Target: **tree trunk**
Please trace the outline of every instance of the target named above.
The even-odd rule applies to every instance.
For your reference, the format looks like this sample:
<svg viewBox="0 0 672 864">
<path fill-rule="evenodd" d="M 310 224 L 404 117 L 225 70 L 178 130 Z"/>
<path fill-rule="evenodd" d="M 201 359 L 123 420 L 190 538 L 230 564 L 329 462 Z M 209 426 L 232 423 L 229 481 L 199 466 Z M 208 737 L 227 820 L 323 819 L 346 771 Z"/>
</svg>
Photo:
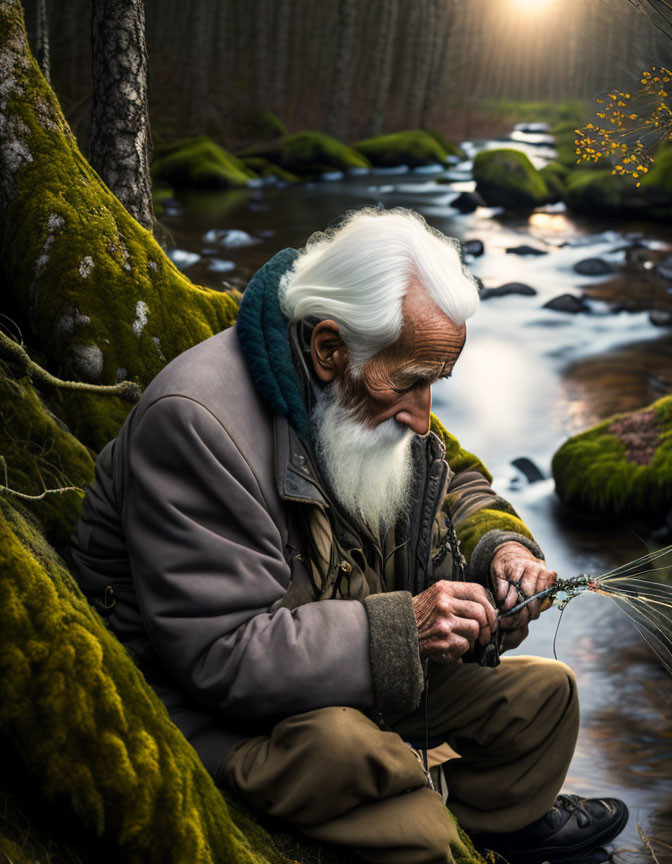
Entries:
<svg viewBox="0 0 672 864">
<path fill-rule="evenodd" d="M 356 0 L 340 0 L 338 8 L 337 46 L 331 88 L 326 127 L 327 133 L 343 140 L 347 135 L 349 115 L 350 85 L 350 73 L 353 55 L 356 25 Z"/>
<path fill-rule="evenodd" d="M 154 220 L 152 202 L 150 173 L 151 159 L 151 143 L 147 105 L 147 61 L 144 8 L 142 0 L 94 0 L 92 22 L 93 100 L 90 161 L 103 180 L 139 223 L 151 231 Z"/>
<path fill-rule="evenodd" d="M 442 73 L 444 61 L 447 56 L 451 29 L 455 13 L 455 0 L 442 0 L 436 11 L 435 31 L 432 41 L 432 52 L 430 68 L 421 112 L 420 123 L 421 128 L 427 129 L 429 125 L 429 119 L 432 107 L 435 103 L 438 97 L 444 97 L 446 92 L 442 90 Z"/>
<path fill-rule="evenodd" d="M 254 84 L 253 103 L 252 107 L 259 110 L 267 109 L 269 101 L 269 94 L 270 76 L 269 71 L 271 67 L 270 48 L 271 17 L 273 8 L 272 0 L 256 0 L 253 19 L 253 41 L 254 47 L 253 58 L 254 62 L 253 77 Z"/>
<path fill-rule="evenodd" d="M 50 77 L 50 64 L 49 41 L 48 18 L 46 4 L 46 0 L 37 0 L 37 43 L 36 58 L 39 66 L 47 82 L 51 84 Z"/>
<path fill-rule="evenodd" d="M 273 73 L 272 92 L 270 108 L 274 113 L 282 118 L 286 98 L 287 78 L 289 59 L 289 42 L 292 17 L 292 0 L 277 0 L 276 53 Z"/>
<path fill-rule="evenodd" d="M 395 43 L 398 7 L 398 0 L 385 0 L 381 5 L 381 13 L 375 47 L 375 55 L 372 74 L 373 99 L 368 122 L 365 129 L 364 137 L 373 137 L 381 134 L 383 126 L 386 105 L 391 82 L 393 53 Z"/>
<path fill-rule="evenodd" d="M 407 111 L 407 125 L 411 128 L 417 128 L 420 124 L 432 62 L 432 55 L 436 50 L 436 18 L 438 3 L 434 0 L 425 0 L 421 3 L 417 0 L 419 11 L 412 37 L 415 44 L 415 55 Z"/>
</svg>

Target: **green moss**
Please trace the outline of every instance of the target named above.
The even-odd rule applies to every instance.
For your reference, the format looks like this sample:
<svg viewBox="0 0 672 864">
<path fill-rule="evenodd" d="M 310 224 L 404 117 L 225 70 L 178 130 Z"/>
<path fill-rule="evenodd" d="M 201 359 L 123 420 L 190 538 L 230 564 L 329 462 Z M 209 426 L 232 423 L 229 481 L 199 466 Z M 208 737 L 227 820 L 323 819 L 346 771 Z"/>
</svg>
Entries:
<svg viewBox="0 0 672 864">
<path fill-rule="evenodd" d="M 500 498 L 493 506 L 480 510 L 472 516 L 457 521 L 455 526 L 462 552 L 468 560 L 479 540 L 490 530 L 514 531 L 532 539 L 532 534 L 509 503 Z M 493 477 L 482 462 L 474 455 L 462 448 L 457 438 L 449 433 L 435 415 L 431 414 L 431 429 L 443 442 L 446 448 L 446 460 L 454 473 L 465 471 L 475 471 L 481 473 L 490 483 Z M 448 495 L 448 502 L 452 501 Z"/>
<path fill-rule="evenodd" d="M 255 111 L 249 113 L 236 123 L 236 133 L 243 139 L 254 141 L 269 141 L 289 135 L 287 128 L 277 116 L 268 111 Z"/>
<path fill-rule="evenodd" d="M 229 294 L 195 286 L 172 263 L 149 232 L 142 228 L 105 186 L 80 153 L 55 98 L 29 52 L 19 6 L 13 1 L 0 6 L 0 50 L 4 65 L 6 107 L 3 146 L 18 155 L 4 179 L 12 187 L 2 221 L 0 247 L 5 274 L 19 304 L 31 322 L 33 338 L 49 359 L 50 369 L 61 376 L 112 384 L 122 368 L 126 377 L 145 386 L 169 359 L 234 323 L 238 301 Z"/>
<path fill-rule="evenodd" d="M 525 154 L 515 149 L 504 148 L 482 151 L 475 156 L 473 168 L 474 178 L 477 184 L 477 190 L 490 205 L 525 209 L 535 207 L 549 200 L 551 196 L 548 188 L 542 177 Z"/>
<path fill-rule="evenodd" d="M 500 99 L 482 101 L 477 107 L 492 114 L 496 117 L 512 117 L 512 122 L 531 123 L 547 123 L 551 128 L 562 123 L 574 125 L 576 128 L 584 122 L 588 111 L 587 104 L 582 101 L 552 102 L 536 101 L 520 101 Z"/>
<path fill-rule="evenodd" d="M 564 200 L 565 195 L 565 185 L 564 180 L 569 172 L 566 166 L 557 161 L 551 161 L 545 166 L 539 172 L 547 187 L 551 196 L 551 200 L 556 201 Z"/>
<path fill-rule="evenodd" d="M 672 180 L 672 160 L 668 153 L 664 153 L 659 164 L 655 164 L 650 173 L 642 181 L 640 189 L 636 187 L 636 182 L 631 177 L 614 175 L 610 169 L 592 170 L 581 169 L 572 172 L 567 176 L 565 201 L 572 209 L 592 213 L 603 213 L 613 215 L 638 215 L 650 218 L 672 218 Z"/>
<path fill-rule="evenodd" d="M 354 144 L 355 149 L 367 157 L 373 165 L 383 167 L 406 165 L 413 167 L 438 163 L 443 164 L 449 155 L 457 155 L 460 149 L 453 145 L 449 145 L 449 150 L 434 135 L 422 130 L 408 130 L 367 139 Z"/>
<path fill-rule="evenodd" d="M 629 453 L 626 440 L 609 427 L 623 418 L 631 418 L 634 423 L 641 412 L 617 415 L 566 441 L 553 457 L 552 468 L 558 495 L 566 504 L 603 515 L 635 516 L 658 524 L 672 505 L 672 397 L 667 395 L 642 411 L 655 411 L 658 442 L 651 460 L 636 461 Z"/>
<path fill-rule="evenodd" d="M 461 158 L 465 157 L 464 153 L 458 145 L 447 138 L 437 130 L 425 130 L 431 136 L 447 154 Z"/>
<path fill-rule="evenodd" d="M 358 152 L 334 138 L 323 133 L 304 131 L 283 138 L 269 145 L 261 145 L 243 150 L 238 154 L 241 159 L 252 157 L 261 157 L 295 175 L 301 177 L 318 175 L 326 171 L 339 170 L 346 172 L 352 168 L 369 166 L 368 160 Z"/>
<path fill-rule="evenodd" d="M 288 183 L 293 183 L 300 182 L 300 178 L 295 174 L 290 173 L 279 166 L 262 157 L 256 156 L 248 157 L 241 160 L 247 167 L 254 171 L 260 176 L 265 178 L 271 176 Z"/>
<path fill-rule="evenodd" d="M 214 862 L 284 862 L 263 830 L 244 817 L 236 824 L 220 791 L 214 785 L 194 750 L 189 746 L 121 644 L 84 599 L 71 576 L 34 525 L 18 511 L 0 499 L 0 633 L 0 729 L 10 739 L 48 796 L 66 796 L 78 821 L 118 848 L 118 860 L 132 862 Z"/>
<path fill-rule="evenodd" d="M 0 427 L 0 483 L 16 491 L 30 495 L 40 495 L 45 488 L 80 487 L 93 480 L 93 460 L 90 453 L 58 420 L 28 379 L 17 380 L 4 368 L 0 366 L 0 399 L 3 421 Z M 60 547 L 64 545 L 80 515 L 82 494 L 74 491 L 56 495 L 49 495 L 39 501 L 23 503 L 41 523 L 46 535 L 52 543 Z M 1 491 L 0 495 L 18 500 Z"/>
<path fill-rule="evenodd" d="M 199 188 L 222 188 L 244 186 L 255 175 L 237 158 L 206 136 L 202 136 L 180 142 L 179 146 L 173 146 L 155 160 L 152 167 L 152 176 L 174 186 L 187 186 Z"/>
<path fill-rule="evenodd" d="M 672 145 L 668 144 L 658 149 L 655 155 L 654 163 L 648 172 L 641 180 L 641 190 L 653 201 L 659 202 L 661 206 L 669 202 L 672 195 Z"/>
</svg>

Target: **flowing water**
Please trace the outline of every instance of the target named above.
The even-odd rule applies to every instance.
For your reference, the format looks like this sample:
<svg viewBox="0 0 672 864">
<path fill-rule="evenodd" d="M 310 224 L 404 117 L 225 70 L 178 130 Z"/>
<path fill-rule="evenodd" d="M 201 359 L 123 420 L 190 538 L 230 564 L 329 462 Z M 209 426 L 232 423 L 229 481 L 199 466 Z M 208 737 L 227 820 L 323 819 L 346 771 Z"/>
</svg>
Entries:
<svg viewBox="0 0 672 864">
<path fill-rule="evenodd" d="M 459 192 L 473 190 L 470 161 L 440 172 L 451 182 L 438 184 L 434 170 L 374 172 L 288 187 L 264 186 L 235 192 L 185 195 L 170 206 L 163 221 L 178 247 L 173 257 L 195 282 L 221 288 L 222 280 L 248 277 L 280 248 L 301 246 L 313 231 L 324 229 L 345 211 L 362 205 L 405 206 L 421 212 L 432 225 L 461 240 L 480 239 L 486 251 L 469 264 L 487 288 L 518 281 L 536 288 L 536 296 L 508 296 L 486 299 L 468 326 L 467 345 L 451 379 L 437 383 L 434 392 L 434 410 L 466 448 L 480 455 L 494 475 L 494 486 L 513 503 L 546 553 L 547 563 L 564 577 L 586 572 L 600 573 L 647 551 L 632 527 L 615 522 L 609 524 L 566 512 L 556 499 L 550 474 L 551 455 L 567 436 L 616 411 L 639 407 L 672 389 L 672 350 L 669 330 L 653 327 L 646 312 L 614 314 L 605 303 L 591 301 L 589 313 L 573 314 L 542 308 L 545 302 L 563 293 L 580 294 L 583 286 L 601 280 L 577 275 L 572 266 L 581 259 L 599 257 L 617 266 L 624 260 L 624 248 L 638 236 L 651 248 L 667 248 L 672 240 L 671 229 L 651 223 L 608 224 L 576 218 L 558 204 L 527 215 L 512 216 L 488 207 L 463 216 L 449 206 Z M 557 638 L 557 657 L 572 666 L 578 678 L 582 708 L 581 734 L 564 790 L 585 795 L 615 795 L 627 801 L 632 818 L 615 846 L 629 849 L 616 859 L 635 863 L 654 860 L 639 838 L 637 827 L 670 847 L 655 846 L 659 862 L 672 862 L 672 682 L 641 646 L 629 622 L 605 596 L 581 596 L 567 606 Z M 551 657 L 559 611 L 550 609 L 533 626 L 528 640 L 516 652 Z M 525 150 L 539 166 L 553 155 L 548 139 L 516 131 L 507 145 Z M 532 459 L 545 478 L 531 484 L 511 463 L 520 456 Z M 522 256 L 505 251 L 524 243 L 547 254 Z M 480 148 L 502 146 L 502 141 L 466 142 L 469 158 Z"/>
</svg>

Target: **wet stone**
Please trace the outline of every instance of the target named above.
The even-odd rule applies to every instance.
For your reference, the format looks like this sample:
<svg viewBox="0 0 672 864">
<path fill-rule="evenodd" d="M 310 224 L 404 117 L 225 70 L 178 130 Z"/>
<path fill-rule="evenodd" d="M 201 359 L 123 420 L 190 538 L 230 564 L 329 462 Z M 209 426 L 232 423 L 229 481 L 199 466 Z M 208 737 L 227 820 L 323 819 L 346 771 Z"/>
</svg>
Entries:
<svg viewBox="0 0 672 864">
<path fill-rule="evenodd" d="M 599 258 L 588 258 L 574 264 L 573 268 L 576 273 L 587 276 L 599 276 L 609 274 L 613 272 L 613 268 L 606 260 Z"/>
<path fill-rule="evenodd" d="M 583 297 L 578 297 L 569 293 L 565 293 L 556 297 L 544 304 L 544 308 L 567 313 L 575 314 L 590 311 L 590 307 Z"/>
<path fill-rule="evenodd" d="M 524 283 L 512 282 L 493 288 L 483 288 L 480 294 L 480 299 L 485 300 L 494 297 L 499 297 L 511 295 L 536 296 L 538 292 L 532 287 Z"/>
<path fill-rule="evenodd" d="M 486 206 L 486 202 L 481 195 L 475 192 L 462 192 L 451 202 L 450 206 L 455 209 L 463 213 L 472 213 L 479 207 Z"/>
<path fill-rule="evenodd" d="M 522 256 L 529 256 L 527 255 L 539 256 L 548 254 L 547 251 L 525 244 L 514 247 L 508 247 L 505 251 L 509 254 L 514 254 Z"/>
<path fill-rule="evenodd" d="M 672 310 L 666 309 L 652 309 L 649 314 L 649 320 L 653 325 L 661 327 L 672 327 Z"/>
<path fill-rule="evenodd" d="M 485 250 L 483 242 L 478 239 L 471 239 L 469 240 L 465 240 L 461 245 L 463 255 L 469 255 L 473 257 L 479 257 L 483 255 Z"/>
<path fill-rule="evenodd" d="M 527 457 L 521 457 L 513 460 L 511 464 L 519 471 L 523 474 L 530 484 L 544 480 L 544 475 L 535 463 Z"/>
</svg>

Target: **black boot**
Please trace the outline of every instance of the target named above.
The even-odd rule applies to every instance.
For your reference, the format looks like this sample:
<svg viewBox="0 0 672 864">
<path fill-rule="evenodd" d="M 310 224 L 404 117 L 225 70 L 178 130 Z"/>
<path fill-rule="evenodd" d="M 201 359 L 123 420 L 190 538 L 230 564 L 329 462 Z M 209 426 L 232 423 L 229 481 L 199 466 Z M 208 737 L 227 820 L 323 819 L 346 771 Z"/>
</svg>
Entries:
<svg viewBox="0 0 672 864">
<path fill-rule="evenodd" d="M 615 798 L 590 799 L 575 795 L 560 795 L 546 814 L 526 827 L 513 832 L 476 835 L 472 838 L 478 849 L 489 849 L 499 853 L 514 864 L 540 864 L 547 861 L 553 864 L 592 862 L 594 857 L 592 853 L 597 852 L 600 861 L 607 860 L 597 848 L 608 842 L 619 834 L 624 828 L 629 816 L 625 803 Z"/>
</svg>

